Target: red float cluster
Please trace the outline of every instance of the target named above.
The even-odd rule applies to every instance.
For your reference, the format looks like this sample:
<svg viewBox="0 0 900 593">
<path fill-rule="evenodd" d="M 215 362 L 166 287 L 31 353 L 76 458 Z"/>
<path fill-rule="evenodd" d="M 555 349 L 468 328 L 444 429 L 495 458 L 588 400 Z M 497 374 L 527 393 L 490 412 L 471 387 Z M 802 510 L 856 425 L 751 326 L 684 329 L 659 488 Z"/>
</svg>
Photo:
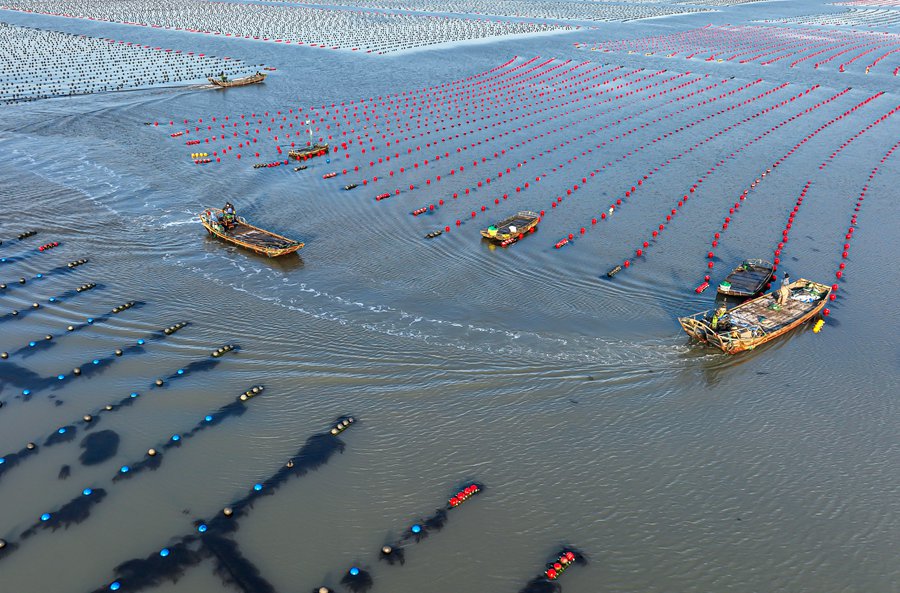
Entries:
<svg viewBox="0 0 900 593">
<path fill-rule="evenodd" d="M 544 574 L 549 580 L 555 580 L 559 578 L 565 570 L 575 562 L 576 558 L 575 554 L 570 551 L 563 551 L 555 562 L 549 564 Z"/>
<path fill-rule="evenodd" d="M 56 247 L 59 246 L 59 242 L 51 242 L 46 244 L 45 244 L 38 247 L 38 251 L 42 252 L 47 251 Z"/>
<path fill-rule="evenodd" d="M 476 484 L 470 484 L 449 499 L 448 504 L 451 508 L 455 508 L 476 494 L 480 492 L 480 487 Z"/>
</svg>

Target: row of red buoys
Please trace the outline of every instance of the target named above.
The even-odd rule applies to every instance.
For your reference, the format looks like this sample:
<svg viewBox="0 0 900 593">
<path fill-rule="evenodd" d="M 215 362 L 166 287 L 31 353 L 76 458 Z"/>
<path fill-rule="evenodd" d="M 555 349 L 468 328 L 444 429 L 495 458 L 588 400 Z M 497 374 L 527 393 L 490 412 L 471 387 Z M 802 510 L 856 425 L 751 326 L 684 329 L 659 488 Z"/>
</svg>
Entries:
<svg viewBox="0 0 900 593">
<path fill-rule="evenodd" d="M 575 44 L 578 48 L 607 52 L 639 52 L 653 55 L 660 54 L 670 58 L 678 56 L 688 59 L 700 56 L 707 61 L 750 63 L 770 65 L 788 58 L 794 58 L 789 67 L 793 68 L 817 58 L 814 69 L 840 58 L 846 60 L 839 63 L 838 71 L 844 72 L 857 60 L 872 53 L 878 57 L 863 68 L 867 75 L 881 60 L 890 59 L 900 64 L 900 54 L 895 54 L 900 39 L 899 35 L 884 32 L 849 30 L 831 28 L 821 29 L 752 25 L 718 26 L 708 25 L 701 28 L 657 36 L 623 40 L 613 40 L 592 44 Z M 746 51 L 735 51 L 747 47 Z"/>
</svg>

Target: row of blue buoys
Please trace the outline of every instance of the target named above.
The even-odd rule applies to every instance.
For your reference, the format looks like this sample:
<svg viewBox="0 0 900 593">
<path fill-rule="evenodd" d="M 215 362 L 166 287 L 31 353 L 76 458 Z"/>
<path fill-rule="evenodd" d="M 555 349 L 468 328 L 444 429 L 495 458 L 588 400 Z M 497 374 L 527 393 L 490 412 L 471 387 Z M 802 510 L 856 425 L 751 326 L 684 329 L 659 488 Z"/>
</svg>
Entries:
<svg viewBox="0 0 900 593">
<path fill-rule="evenodd" d="M 99 285 L 95 283 L 88 283 L 80 286 L 75 289 L 67 291 L 56 296 L 47 299 L 47 304 L 54 304 L 68 299 L 76 295 L 98 287 Z M 23 317 L 30 312 L 41 308 L 40 302 L 33 302 L 29 308 L 21 310 L 14 310 L 4 315 L 0 315 L 0 323 L 14 319 Z"/>
<path fill-rule="evenodd" d="M 228 574 L 247 591 L 266 593 L 275 589 L 260 576 L 259 570 L 240 554 L 236 543 L 227 536 L 237 530 L 240 518 L 248 513 L 257 498 L 272 494 L 289 479 L 303 476 L 327 463 L 333 455 L 346 448 L 339 436 L 356 421 L 353 417 L 345 416 L 338 419 L 329 431 L 310 436 L 294 457 L 268 478 L 252 485 L 244 496 L 232 502 L 210 519 L 199 519 L 194 522 L 195 532 L 174 539 L 171 543 L 146 557 L 129 560 L 116 567 L 114 580 L 96 589 L 94 593 L 104 593 L 110 591 L 125 591 L 132 592 L 155 586 L 162 580 L 175 580 L 188 569 L 210 558 L 223 570 L 223 574 Z M 238 398 L 240 402 L 245 394 L 248 399 L 254 395 L 251 390 Z"/>
<path fill-rule="evenodd" d="M 161 465 L 163 452 L 168 449 L 181 446 L 183 442 L 202 430 L 217 425 L 227 418 L 242 415 L 246 410 L 246 402 L 262 393 L 265 388 L 261 385 L 256 385 L 245 391 L 232 402 L 207 415 L 186 433 L 173 435 L 162 444 L 149 448 L 144 458 L 136 463 L 122 465 L 113 478 L 113 483 L 147 469 L 156 469 Z M 42 528 L 58 529 L 67 528 L 88 518 L 91 508 L 103 500 L 106 494 L 105 490 L 97 488 L 84 488 L 79 496 L 70 501 L 57 510 L 41 514 L 38 521 L 22 533 L 21 539 L 26 539 Z M 114 449 L 111 454 L 99 454 L 97 460 L 84 464 L 91 465 L 107 460 L 114 454 Z M 0 546 L 0 559 L 14 550 L 16 546 L 12 545 L 3 554 Z M 103 431 L 111 435 L 116 447 L 118 443 L 118 436 L 111 431 Z M 102 434 L 91 433 L 85 441 Z M 86 415 L 83 421 L 90 422 L 92 416 Z M 256 484 L 253 490 L 260 491 L 262 485 Z"/>
<path fill-rule="evenodd" d="M 88 327 L 104 322 L 115 314 L 143 305 L 141 301 L 129 301 L 113 308 L 111 313 L 107 313 L 94 317 L 87 317 L 84 322 L 76 325 L 72 323 L 66 327 L 66 334 L 74 333 Z M 39 351 L 50 346 L 51 342 L 54 338 L 50 333 L 41 340 L 35 340 L 29 341 L 27 345 L 21 347 L 17 350 L 12 352 L 0 352 L 0 360 L 5 360 L 11 357 L 19 355 L 29 355 L 30 353 Z"/>
<path fill-rule="evenodd" d="M 59 266 L 45 272 L 36 274 L 33 278 L 33 280 L 40 280 L 53 275 L 68 272 L 88 262 L 87 258 L 70 262 L 65 266 Z M 19 285 L 25 285 L 28 280 L 24 277 L 20 277 L 16 283 Z M 0 291 L 5 291 L 11 286 L 7 283 L 0 283 Z"/>
<path fill-rule="evenodd" d="M 73 441 L 77 435 L 79 425 L 85 426 L 95 424 L 100 420 L 102 415 L 107 414 L 132 405 L 140 398 L 140 392 L 134 391 L 128 395 L 113 403 L 108 404 L 90 413 L 84 414 L 78 421 L 59 427 L 44 439 L 43 446 L 50 446 Z M 33 441 L 27 443 L 21 450 L 0 456 L 0 479 L 7 472 L 27 458 L 36 455 L 41 450 Z M 184 377 L 196 372 L 211 370 L 221 362 L 220 356 L 214 359 L 207 358 L 193 362 L 173 373 L 170 377 Z M 151 389 L 164 385 L 164 381 L 158 380 L 150 385 Z M 233 345 L 229 351 L 237 349 Z"/>
</svg>

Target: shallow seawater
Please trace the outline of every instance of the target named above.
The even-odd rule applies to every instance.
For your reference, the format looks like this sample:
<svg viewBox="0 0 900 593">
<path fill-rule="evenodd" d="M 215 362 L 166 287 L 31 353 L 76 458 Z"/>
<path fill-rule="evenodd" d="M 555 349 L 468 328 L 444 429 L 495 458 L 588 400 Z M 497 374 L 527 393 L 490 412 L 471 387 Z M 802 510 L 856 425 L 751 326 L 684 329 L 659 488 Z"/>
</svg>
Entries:
<svg viewBox="0 0 900 593">
<path fill-rule="evenodd" d="M 342 414 L 358 420 L 339 437 L 346 447 L 320 467 L 255 500 L 233 535 L 241 553 L 276 591 L 307 591 L 324 584 L 337 589 L 349 566 L 362 566 L 375 578 L 371 592 L 519 591 L 566 545 L 587 557 L 558 581 L 566 592 L 897 592 L 900 521 L 898 419 L 898 315 L 885 299 L 895 285 L 897 156 L 870 182 L 837 300 L 820 334 L 808 326 L 753 352 L 730 357 L 688 342 L 676 317 L 712 307 L 714 292 L 694 293 L 706 270 L 709 242 L 741 191 L 804 136 L 880 90 L 888 92 L 819 132 L 753 191 L 716 249 L 713 284 L 744 257 L 771 257 L 798 194 L 808 180 L 813 182 L 791 232 L 782 267 L 797 276 L 832 283 L 854 203 L 871 170 L 897 140 L 893 118 L 868 130 L 820 169 L 832 151 L 899 103 L 895 78 L 574 50 L 574 42 L 654 35 L 692 27 L 816 11 L 819 3 L 772 3 L 525 39 L 450 46 L 376 57 L 3 11 L 2 21 L 227 55 L 276 68 L 263 85 L 217 91 L 193 85 L 47 100 L 3 107 L 0 128 L 0 257 L 20 259 L 0 264 L 0 317 L 15 309 L 29 314 L 0 319 L 0 351 L 19 353 L 0 363 L 0 457 L 36 442 L 39 452 L 0 475 L 0 537 L 19 546 L 0 562 L 0 592 L 91 591 L 113 582 L 115 566 L 172 545 L 284 467 L 312 435 L 328 431 Z M 347 103 L 461 81 L 512 60 L 536 58 L 709 77 L 723 93 L 761 78 L 752 90 L 663 119 L 597 149 L 595 145 L 624 132 L 614 121 L 632 114 L 627 130 L 688 105 L 647 111 L 637 100 L 613 115 L 560 117 L 560 131 L 525 143 L 546 129 L 525 104 L 517 115 L 536 126 L 455 155 L 463 140 L 441 143 L 452 156 L 386 180 L 387 170 L 427 159 L 429 152 L 370 168 L 366 156 L 271 169 L 253 170 L 250 154 L 199 167 L 167 123 Z M 228 199 L 253 222 L 307 243 L 298 255 L 270 261 L 209 239 L 195 215 Z M 521 209 L 548 210 L 552 199 L 606 163 L 612 162 L 544 218 L 537 233 L 506 249 L 488 247 L 477 234 L 481 226 Z M 402 567 L 378 561 L 378 552 L 471 481 L 486 489 L 449 514 L 444 528 L 406 549 Z M 160 467 L 114 481 L 116 475 L 204 421 L 256 384 L 266 387 L 245 408 L 165 450 Z M 20 534 L 88 488 L 106 493 L 82 521 L 20 540 Z M 224 588 L 209 558 L 151 591 L 210 593 Z M 724 159 L 642 259 L 633 253 L 693 183 Z M 119 436 L 112 459 L 88 466 L 79 462 L 83 437 L 103 429 Z M 660 169 L 608 219 L 580 237 L 579 231 L 654 166 Z M 817 83 L 821 88 L 674 158 L 714 133 Z M 727 156 L 786 118 L 849 88 L 853 90 L 745 148 L 734 158 Z M 348 163 L 380 181 L 348 192 L 339 188 L 356 177 L 321 178 Z M 523 169 L 455 201 L 448 195 L 527 159 Z M 78 427 L 74 440 L 46 447 L 47 437 L 66 425 Z M 716 111 L 786 83 L 790 86 L 721 115 Z M 419 188 L 376 203 L 374 194 L 410 184 Z M 552 151 L 553 146 L 605 124 L 613 127 Z M 448 204 L 420 217 L 408 213 L 441 198 Z M 47 300 L 93 281 L 98 286 L 50 304 Z M 628 257 L 636 264 L 610 280 L 605 272 Z M 488 110 L 465 130 L 505 119 Z M 713 117 L 659 142 L 652 139 L 709 115 Z M 82 257 L 89 263 L 52 274 L 47 272 Z M 423 234 L 446 225 L 453 230 L 429 242 Z M 545 175 L 533 188 L 514 194 L 517 184 Z M 161 338 L 158 332 L 181 321 L 189 325 Z M 239 347 L 214 359 L 209 352 L 227 344 Z M 559 250 L 553 245 L 571 232 L 576 240 Z M 140 304 L 112 315 L 110 309 L 132 300 Z M 14 237 L 31 228 L 40 232 L 20 242 Z M 429 190 L 423 180 L 445 176 Z M 108 314 L 76 331 L 65 330 Z"/>
</svg>

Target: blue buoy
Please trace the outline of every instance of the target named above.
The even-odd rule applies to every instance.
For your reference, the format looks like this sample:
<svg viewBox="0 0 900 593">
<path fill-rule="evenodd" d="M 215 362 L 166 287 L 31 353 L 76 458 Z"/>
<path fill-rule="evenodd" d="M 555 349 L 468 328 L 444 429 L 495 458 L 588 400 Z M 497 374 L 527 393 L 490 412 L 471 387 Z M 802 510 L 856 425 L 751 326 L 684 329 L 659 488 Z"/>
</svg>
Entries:
<svg viewBox="0 0 900 593">
<path fill-rule="evenodd" d="M 92 489 L 90 488 L 85 488 L 82 493 L 85 496 L 90 496 L 92 493 Z"/>
<path fill-rule="evenodd" d="M 93 359 L 95 360 L 92 360 L 92 364 L 97 365 L 101 362 L 97 359 Z"/>
<path fill-rule="evenodd" d="M 203 419 L 207 422 L 211 422 L 213 419 L 214 418 L 210 415 L 208 415 Z"/>
<path fill-rule="evenodd" d="M 119 590 L 121 586 L 120 582 L 116 581 L 112 583 L 111 583 L 109 587 L 109 590 L 113 591 L 117 591 Z"/>
<path fill-rule="evenodd" d="M 30 342 L 29 343 L 29 347 L 34 347 L 36 344 L 36 342 L 32 341 Z"/>
<path fill-rule="evenodd" d="M 131 398 L 137 398 L 139 394 L 136 392 L 132 392 L 130 395 Z"/>
<path fill-rule="evenodd" d="M 43 513 L 40 518 L 41 521 L 47 521 L 51 518 L 51 514 L 49 513 Z"/>
<path fill-rule="evenodd" d="M 258 483 L 253 486 L 253 490 L 256 491 L 261 491 L 263 487 L 263 485 L 259 483 Z"/>
<path fill-rule="evenodd" d="M 36 279 L 37 277 L 38 279 L 43 277 L 43 274 L 40 273 L 36 275 Z"/>
<path fill-rule="evenodd" d="M 164 558 L 168 556 L 170 554 L 170 550 L 167 548 L 163 548 L 159 553 L 160 556 Z"/>
<path fill-rule="evenodd" d="M 422 528 L 420 525 L 416 524 L 414 524 L 411 528 L 412 533 L 416 533 L 416 534 L 421 532 Z"/>
<path fill-rule="evenodd" d="M 56 301 L 56 298 L 55 297 L 51 297 L 49 300 L 50 303 L 51 301 L 51 303 Z"/>
<path fill-rule="evenodd" d="M 94 320 L 93 318 L 88 318 L 87 321 L 88 324 L 93 324 Z"/>
<path fill-rule="evenodd" d="M 183 375 L 184 373 L 184 369 L 179 369 L 177 372 L 178 375 Z"/>
<path fill-rule="evenodd" d="M 171 437 L 171 440 L 175 442 L 180 441 L 181 437 L 177 434 L 176 434 Z"/>
<path fill-rule="evenodd" d="M 68 430 L 64 427 L 62 427 L 57 430 L 58 434 L 66 434 L 64 433 Z"/>
<path fill-rule="evenodd" d="M 65 377 L 65 375 L 61 374 L 57 376 L 58 380 L 63 380 Z"/>
<path fill-rule="evenodd" d="M 359 575 L 360 571 L 360 569 L 356 567 L 352 567 L 349 571 L 349 573 L 351 576 L 355 576 Z"/>
<path fill-rule="evenodd" d="M 206 524 L 200 524 L 198 527 L 198 532 L 203 533 L 205 533 L 206 532 L 208 528 Z"/>
<path fill-rule="evenodd" d="M 4 462 L 5 464 L 5 458 L 1 457 L 0 458 L 0 464 L 1 466 Z"/>
<path fill-rule="evenodd" d="M 137 342 L 138 345 L 142 345 L 144 344 L 144 340 L 143 339 L 139 339 Z"/>
<path fill-rule="evenodd" d="M 127 473 L 130 471 L 130 467 L 127 465 L 123 465 L 120 469 L 119 471 L 122 473 Z"/>
<path fill-rule="evenodd" d="M 31 391 L 28 389 L 26 389 L 21 393 L 25 396 L 27 396 L 31 394 Z"/>
</svg>

